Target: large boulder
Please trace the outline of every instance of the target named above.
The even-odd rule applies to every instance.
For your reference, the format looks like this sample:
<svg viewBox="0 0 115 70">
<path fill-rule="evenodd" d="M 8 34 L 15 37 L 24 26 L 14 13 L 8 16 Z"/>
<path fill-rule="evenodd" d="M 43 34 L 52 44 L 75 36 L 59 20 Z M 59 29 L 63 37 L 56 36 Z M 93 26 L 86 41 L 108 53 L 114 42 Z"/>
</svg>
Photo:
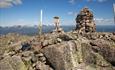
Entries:
<svg viewBox="0 0 115 70">
<path fill-rule="evenodd" d="M 109 62 L 114 66 L 115 66 L 115 43 L 111 42 L 101 39 L 96 39 L 98 40 L 91 41 L 90 44 L 92 45 L 92 49 L 96 52 L 98 52 L 100 54 Z"/>
<path fill-rule="evenodd" d="M 92 47 L 92 45 L 90 45 L 90 41 L 85 38 L 81 38 L 83 37 L 76 39 L 78 40 L 73 40 L 67 41 L 52 45 L 46 46 L 48 47 L 43 48 L 42 52 L 43 52 L 47 60 L 46 64 L 47 63 L 48 64 L 56 70 L 75 70 L 79 69 L 84 70 L 98 70 L 102 69 L 107 70 L 113 70 L 111 66 L 111 63 L 106 60 L 104 56 L 99 53 L 95 52 L 92 48 L 95 46 Z M 102 48 L 101 51 L 103 50 Z"/>
<path fill-rule="evenodd" d="M 43 52 L 47 59 L 49 63 L 49 65 L 50 63 L 52 67 L 56 70 L 69 70 L 74 69 L 72 68 L 76 66 L 76 58 L 75 60 L 76 54 L 75 55 L 76 51 L 76 48 L 74 43 L 72 42 L 63 42 L 60 44 L 52 45 L 47 47 L 43 49 Z"/>
<path fill-rule="evenodd" d="M 2 60 L 0 62 L 0 70 L 27 70 L 26 66 L 25 65 L 21 59 L 20 56 L 15 56 L 9 57 L 11 56 L 7 56 Z"/>
</svg>

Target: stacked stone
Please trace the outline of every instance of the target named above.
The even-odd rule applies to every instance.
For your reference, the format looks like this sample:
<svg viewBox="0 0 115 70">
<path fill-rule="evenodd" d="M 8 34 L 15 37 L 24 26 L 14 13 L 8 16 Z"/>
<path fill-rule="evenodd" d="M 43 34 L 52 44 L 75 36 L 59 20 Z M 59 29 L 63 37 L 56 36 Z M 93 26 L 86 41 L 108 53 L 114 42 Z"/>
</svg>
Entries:
<svg viewBox="0 0 115 70">
<path fill-rule="evenodd" d="M 83 8 L 77 16 L 76 19 L 76 24 L 77 22 L 76 29 L 80 32 L 95 32 L 96 31 L 96 27 L 95 23 L 93 19 L 93 15 L 91 11 L 88 11 L 90 10 L 86 7 L 84 8 Z"/>
<path fill-rule="evenodd" d="M 53 30 L 53 33 L 64 33 L 63 29 L 61 28 L 59 24 L 60 24 L 60 18 L 57 16 L 54 17 L 55 30 Z"/>
</svg>

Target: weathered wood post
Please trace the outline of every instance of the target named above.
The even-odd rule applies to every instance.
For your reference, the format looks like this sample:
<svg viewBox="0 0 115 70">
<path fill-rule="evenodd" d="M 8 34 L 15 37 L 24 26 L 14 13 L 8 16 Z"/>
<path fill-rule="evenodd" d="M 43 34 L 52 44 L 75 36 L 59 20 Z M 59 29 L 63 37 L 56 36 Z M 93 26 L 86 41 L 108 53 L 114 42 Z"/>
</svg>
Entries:
<svg viewBox="0 0 115 70">
<path fill-rule="evenodd" d="M 59 25 L 60 21 L 59 17 L 57 16 L 54 17 L 54 22 L 56 31 L 58 31 L 60 27 Z"/>
</svg>

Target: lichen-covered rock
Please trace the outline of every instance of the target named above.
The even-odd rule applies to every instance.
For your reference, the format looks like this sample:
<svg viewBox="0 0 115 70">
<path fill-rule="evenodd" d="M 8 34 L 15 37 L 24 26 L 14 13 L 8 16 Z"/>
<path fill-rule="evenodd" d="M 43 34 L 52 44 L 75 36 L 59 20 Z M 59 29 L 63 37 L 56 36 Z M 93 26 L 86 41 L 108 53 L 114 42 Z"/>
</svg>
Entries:
<svg viewBox="0 0 115 70">
<path fill-rule="evenodd" d="M 22 53 L 22 57 L 27 57 L 32 55 L 34 53 L 31 51 L 23 51 Z"/>
<path fill-rule="evenodd" d="M 114 61 L 114 57 L 113 52 L 112 54 L 113 50 L 112 52 L 110 50 L 106 51 L 106 47 L 105 49 L 102 49 L 100 48 L 99 52 L 97 52 L 93 49 L 96 48 L 96 45 L 89 45 L 91 44 L 90 41 L 85 38 L 80 37 L 76 40 L 72 40 L 59 43 L 54 45 L 50 45 L 44 48 L 43 49 L 42 51 L 47 59 L 47 60 L 52 67 L 56 70 L 74 70 L 78 69 L 85 70 L 102 70 L 100 69 L 109 70 L 113 70 L 111 61 L 108 62 L 108 59 L 102 55 L 102 51 L 103 52 L 103 55 L 104 53 L 103 50 L 104 51 L 109 52 L 107 53 L 111 52 L 110 55 L 111 54 L 112 56 L 111 57 L 107 57 L 108 58 L 110 59 L 111 58 L 112 61 Z M 109 47 L 111 46 L 106 46 Z M 105 54 L 106 55 L 109 55 L 107 54 Z"/>
<path fill-rule="evenodd" d="M 33 50 L 34 51 L 38 51 L 42 49 L 42 45 L 41 42 L 33 42 L 31 46 Z"/>
<path fill-rule="evenodd" d="M 53 45 L 47 47 L 43 49 L 43 52 L 47 59 L 48 59 L 49 63 L 51 63 L 51 66 L 54 67 L 55 70 L 71 70 L 75 65 L 76 67 L 76 61 L 74 57 L 76 56 L 74 55 L 76 52 L 75 44 L 72 42 L 62 42 L 61 44 Z"/>
<path fill-rule="evenodd" d="M 115 35 L 110 38 L 115 42 Z"/>
<path fill-rule="evenodd" d="M 46 65 L 43 63 L 38 61 L 37 63 L 36 61 L 35 69 L 38 70 L 54 70 L 48 66 L 50 65 Z"/>
<path fill-rule="evenodd" d="M 92 49 L 96 52 L 97 52 L 103 56 L 104 58 L 105 59 L 111 63 L 113 65 L 115 65 L 115 43 L 106 41 L 101 39 L 92 41 L 91 42 L 90 44 L 92 45 Z"/>
<path fill-rule="evenodd" d="M 0 70 L 27 70 L 26 66 L 25 65 L 21 59 L 20 56 L 15 56 L 9 57 L 11 56 L 7 56 L 2 60 L 0 62 Z"/>
</svg>

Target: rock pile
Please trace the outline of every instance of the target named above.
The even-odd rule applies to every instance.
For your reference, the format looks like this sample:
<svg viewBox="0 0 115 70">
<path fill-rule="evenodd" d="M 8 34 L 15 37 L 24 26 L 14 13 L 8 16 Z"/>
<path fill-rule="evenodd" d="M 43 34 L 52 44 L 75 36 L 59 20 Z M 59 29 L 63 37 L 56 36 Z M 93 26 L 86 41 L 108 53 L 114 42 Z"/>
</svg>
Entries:
<svg viewBox="0 0 115 70">
<path fill-rule="evenodd" d="M 53 70 L 50 66 L 46 64 L 46 58 L 43 53 L 40 52 L 41 47 L 42 49 L 41 45 L 41 42 L 37 41 L 38 40 L 34 39 L 38 37 L 31 38 L 30 36 L 29 39 L 27 38 L 24 39 L 25 36 L 20 36 L 19 34 L 19 37 L 15 36 L 15 33 L 14 35 L 10 34 L 12 35 L 6 35 L 3 37 L 2 35 L 0 38 L 1 38 L 0 41 L 1 42 L 3 43 L 0 43 L 0 70 Z M 12 39 L 14 42 L 9 44 L 9 43 Z M 23 38 L 23 40 L 21 40 L 22 38 Z M 38 39 L 40 40 L 39 37 Z M 18 40 L 15 40 L 16 39 Z M 23 41 L 24 40 L 26 41 Z"/>
<path fill-rule="evenodd" d="M 14 40 L 15 36 L 12 37 L 14 38 L 10 39 L 11 40 L 13 39 L 14 42 L 9 45 L 8 37 L 11 38 L 10 36 L 0 37 L 1 38 L 0 41 L 1 41 L 0 46 L 0 70 L 115 70 L 115 34 L 113 33 L 101 33 L 97 32 L 91 33 L 85 33 L 83 34 L 75 33 L 76 31 L 75 32 L 61 33 L 52 34 L 52 33 L 47 34 L 43 35 L 40 37 L 36 36 L 30 37 L 32 39 L 27 39 L 27 41 L 24 41 L 20 39 L 21 43 L 20 42 L 18 43 Z M 20 37 L 16 37 L 17 39 Z M 23 36 L 22 37 L 24 40 Z M 7 47 L 4 47 L 5 46 Z"/>
<path fill-rule="evenodd" d="M 83 32 L 95 32 L 96 30 L 95 21 L 94 23 L 93 17 L 93 13 L 86 7 L 84 8 L 83 8 L 77 16 L 76 19 L 76 24 L 77 22 L 76 28 L 80 33 Z"/>
<path fill-rule="evenodd" d="M 72 33 L 72 32 L 70 33 L 62 34 L 58 36 L 55 36 L 54 40 L 55 39 L 60 39 L 61 41 L 62 42 L 53 43 L 45 45 L 46 46 L 42 49 L 42 53 L 44 54 L 48 61 L 54 69 L 55 70 L 114 70 L 115 65 L 114 63 L 115 59 L 114 61 L 115 56 L 114 51 L 115 53 L 115 41 L 111 38 L 115 35 L 111 33 L 96 33 L 98 32 L 90 33 L 84 33 L 84 35 L 83 35 L 76 33 Z M 46 41 L 51 42 L 51 39 L 54 37 L 52 36 L 54 35 L 51 35 L 47 37 L 52 37 L 52 38 L 50 38 Z"/>
</svg>

